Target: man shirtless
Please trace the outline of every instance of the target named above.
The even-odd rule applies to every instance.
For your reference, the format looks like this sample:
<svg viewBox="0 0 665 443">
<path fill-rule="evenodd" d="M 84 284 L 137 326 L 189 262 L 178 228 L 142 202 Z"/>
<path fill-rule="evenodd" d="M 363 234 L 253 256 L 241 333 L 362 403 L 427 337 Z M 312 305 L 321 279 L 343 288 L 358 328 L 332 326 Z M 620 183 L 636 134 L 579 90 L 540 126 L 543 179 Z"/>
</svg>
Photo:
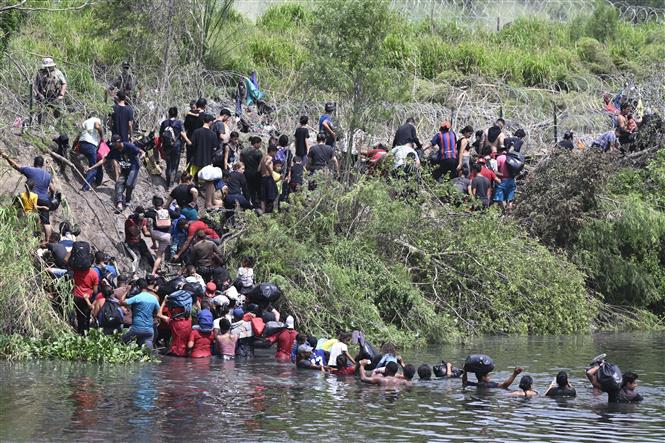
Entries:
<svg viewBox="0 0 665 443">
<path fill-rule="evenodd" d="M 387 387 L 407 386 L 412 385 L 410 381 L 404 378 L 396 377 L 398 369 L 398 364 L 394 362 L 389 362 L 385 367 L 383 375 L 371 376 L 367 376 L 365 369 L 365 365 L 371 364 L 370 360 L 365 359 L 359 362 L 360 367 L 359 369 L 361 382 Z"/>
</svg>

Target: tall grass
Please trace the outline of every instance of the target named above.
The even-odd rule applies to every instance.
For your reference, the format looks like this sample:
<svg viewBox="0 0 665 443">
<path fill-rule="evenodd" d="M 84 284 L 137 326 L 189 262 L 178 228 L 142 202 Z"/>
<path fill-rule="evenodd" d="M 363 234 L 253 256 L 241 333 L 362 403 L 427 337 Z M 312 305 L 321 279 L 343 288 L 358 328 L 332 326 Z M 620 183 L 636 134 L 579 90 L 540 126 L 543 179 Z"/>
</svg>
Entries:
<svg viewBox="0 0 665 443">
<path fill-rule="evenodd" d="M 15 207 L 0 206 L 0 276 L 0 334 L 18 334 L 31 337 L 39 337 L 70 332 L 71 328 L 65 319 L 70 306 L 70 286 L 61 284 L 53 287 L 49 293 L 45 288 L 49 278 L 36 267 L 36 251 L 38 244 L 39 227 L 34 217 L 18 217 Z"/>
</svg>

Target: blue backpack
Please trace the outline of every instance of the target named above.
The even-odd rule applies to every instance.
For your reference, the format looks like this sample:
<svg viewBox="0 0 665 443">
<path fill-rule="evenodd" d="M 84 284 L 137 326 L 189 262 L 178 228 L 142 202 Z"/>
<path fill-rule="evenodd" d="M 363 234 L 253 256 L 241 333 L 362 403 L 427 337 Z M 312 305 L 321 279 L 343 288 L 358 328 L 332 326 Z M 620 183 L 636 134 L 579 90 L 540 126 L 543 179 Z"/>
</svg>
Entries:
<svg viewBox="0 0 665 443">
<path fill-rule="evenodd" d="M 188 291 L 184 290 L 177 290 L 167 296 L 167 301 L 166 303 L 169 308 L 182 308 L 184 312 L 177 314 L 172 318 L 185 317 L 191 315 L 192 305 L 192 293 Z"/>
</svg>

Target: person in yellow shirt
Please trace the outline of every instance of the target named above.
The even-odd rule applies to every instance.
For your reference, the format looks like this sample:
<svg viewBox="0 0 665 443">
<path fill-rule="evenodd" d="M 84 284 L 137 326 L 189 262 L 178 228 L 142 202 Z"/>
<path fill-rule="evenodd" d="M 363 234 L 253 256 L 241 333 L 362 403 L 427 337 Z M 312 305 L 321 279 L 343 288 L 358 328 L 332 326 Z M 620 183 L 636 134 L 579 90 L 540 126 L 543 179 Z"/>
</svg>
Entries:
<svg viewBox="0 0 665 443">
<path fill-rule="evenodd" d="M 35 213 L 37 210 L 42 209 L 48 210 L 47 207 L 38 205 L 38 195 L 32 191 L 35 184 L 31 179 L 27 180 L 25 185 L 26 191 L 20 194 L 20 200 L 22 208 L 25 214 Z"/>
</svg>

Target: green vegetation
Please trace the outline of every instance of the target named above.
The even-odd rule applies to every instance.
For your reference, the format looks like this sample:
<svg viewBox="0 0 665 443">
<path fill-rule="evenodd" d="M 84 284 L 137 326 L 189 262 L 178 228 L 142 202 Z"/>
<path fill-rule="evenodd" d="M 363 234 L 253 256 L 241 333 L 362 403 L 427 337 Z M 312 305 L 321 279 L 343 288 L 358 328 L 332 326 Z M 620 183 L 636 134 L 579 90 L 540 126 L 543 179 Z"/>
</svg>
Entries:
<svg viewBox="0 0 665 443">
<path fill-rule="evenodd" d="M 563 249 L 574 263 L 587 275 L 589 289 L 603 296 L 605 303 L 641 310 L 645 309 L 659 315 L 665 313 L 665 219 L 663 213 L 662 187 L 665 182 L 664 154 L 661 150 L 643 170 L 627 167 L 617 171 L 613 161 L 603 154 L 589 153 L 572 156 L 562 153 L 553 156 L 530 177 L 524 190 L 524 198 L 515 212 L 532 234 L 548 245 Z M 639 311 L 647 317 L 647 311 Z"/>
<path fill-rule="evenodd" d="M 590 152 L 579 156 L 555 155 L 533 172 L 521 191 L 515 217 L 501 217 L 496 210 L 472 214 L 444 188 L 425 181 L 422 188 L 407 190 L 399 182 L 362 179 L 356 184 L 322 183 L 314 193 L 297 196 L 287 212 L 268 217 L 245 216 L 242 235 L 235 239 L 234 259 L 246 253 L 258 257 L 257 279 L 276 281 L 286 290 L 285 305 L 307 332 L 330 336 L 340 329 L 362 328 L 375 341 L 387 338 L 406 345 L 452 340 L 464 334 L 501 333 L 567 333 L 620 324 L 632 327 L 658 327 L 665 293 L 665 220 L 662 215 L 665 171 L 658 160 L 642 171 L 626 167 L 617 176 L 614 160 Z M 394 130 L 394 107 L 414 101 L 435 108 L 446 103 L 451 87 L 509 85 L 512 92 L 498 100 L 504 106 L 533 103 L 524 113 L 539 119 L 553 107 L 539 87 L 570 92 L 557 97 L 560 108 L 584 94 L 593 95 L 600 80 L 612 82 L 613 75 L 635 74 L 638 80 L 653 72 L 653 62 L 665 56 L 665 26 L 653 23 L 635 25 L 621 21 L 614 9 L 603 2 L 562 24 L 535 18 L 521 18 L 494 32 L 444 21 L 409 21 L 393 11 L 386 0 L 371 0 L 366 8 L 348 0 L 319 2 L 311 9 L 300 2 L 272 7 L 254 24 L 229 9 L 229 1 L 198 0 L 176 1 L 172 10 L 154 9 L 151 1 L 105 0 L 79 11 L 0 15 L 0 41 L 13 61 L 0 67 L 1 83 L 16 96 L 6 101 L 11 121 L 27 112 L 27 87 L 42 56 L 53 56 L 69 80 L 68 112 L 59 128 L 73 134 L 73 126 L 90 110 L 106 112 L 105 90 L 121 60 L 130 60 L 147 95 L 136 114 L 155 123 L 165 108 L 199 96 L 227 101 L 238 77 L 256 69 L 263 87 L 290 123 L 301 111 L 312 115 L 311 104 L 339 100 L 341 126 L 349 130 L 384 125 Z M 0 210 L 0 234 L 9 239 L 0 251 L 0 301 L 0 355 L 15 358 L 39 357 L 115 361 L 144 360 L 146 356 L 134 348 L 118 346 L 117 337 L 76 337 L 67 325 L 69 288 L 45 288 L 33 264 L 34 224 L 18 224 L 11 209 Z M 566 108 L 574 118 L 576 107 Z"/>
<path fill-rule="evenodd" d="M 236 257 L 247 254 L 257 257 L 257 279 L 277 282 L 285 289 L 287 308 L 310 333 L 326 336 L 343 329 L 360 328 L 376 341 L 390 339 L 405 345 L 449 341 L 463 334 L 502 333 L 566 333 L 588 330 L 597 310 L 597 302 L 586 295 L 583 275 L 561 255 L 554 254 L 525 235 L 517 224 L 502 218 L 495 212 L 472 214 L 441 203 L 431 192 L 422 189 L 417 197 L 406 200 L 396 197 L 403 193 L 401 182 L 386 183 L 373 179 L 364 179 L 349 188 L 333 182 L 320 187 L 310 195 L 296 199 L 287 212 L 271 217 L 249 217 L 245 231 L 236 244 Z"/>
<path fill-rule="evenodd" d="M 117 363 L 137 361 L 149 361 L 151 357 L 135 345 L 128 346 L 121 343 L 118 337 L 105 336 L 96 329 L 84 337 L 76 335 L 66 320 L 74 310 L 71 298 L 71 284 L 56 283 L 44 272 L 37 272 L 41 267 L 34 254 L 39 242 L 34 232 L 40 233 L 35 218 L 17 217 L 16 208 L 9 206 L 0 206 L 0 255 L 0 340 L 0 358 L 22 360 L 38 358 L 76 360 Z"/>
<path fill-rule="evenodd" d="M 0 358 L 9 360 L 20 361 L 39 359 L 49 359 L 83 361 L 103 363 L 115 363 L 146 362 L 153 361 L 154 357 L 144 348 L 140 347 L 135 343 L 123 344 L 119 334 L 108 336 L 96 329 L 91 329 L 89 334 L 84 337 L 70 332 L 61 332 L 50 337 L 41 338 L 27 337 L 16 334 L 8 336 L 0 334 Z"/>
</svg>

